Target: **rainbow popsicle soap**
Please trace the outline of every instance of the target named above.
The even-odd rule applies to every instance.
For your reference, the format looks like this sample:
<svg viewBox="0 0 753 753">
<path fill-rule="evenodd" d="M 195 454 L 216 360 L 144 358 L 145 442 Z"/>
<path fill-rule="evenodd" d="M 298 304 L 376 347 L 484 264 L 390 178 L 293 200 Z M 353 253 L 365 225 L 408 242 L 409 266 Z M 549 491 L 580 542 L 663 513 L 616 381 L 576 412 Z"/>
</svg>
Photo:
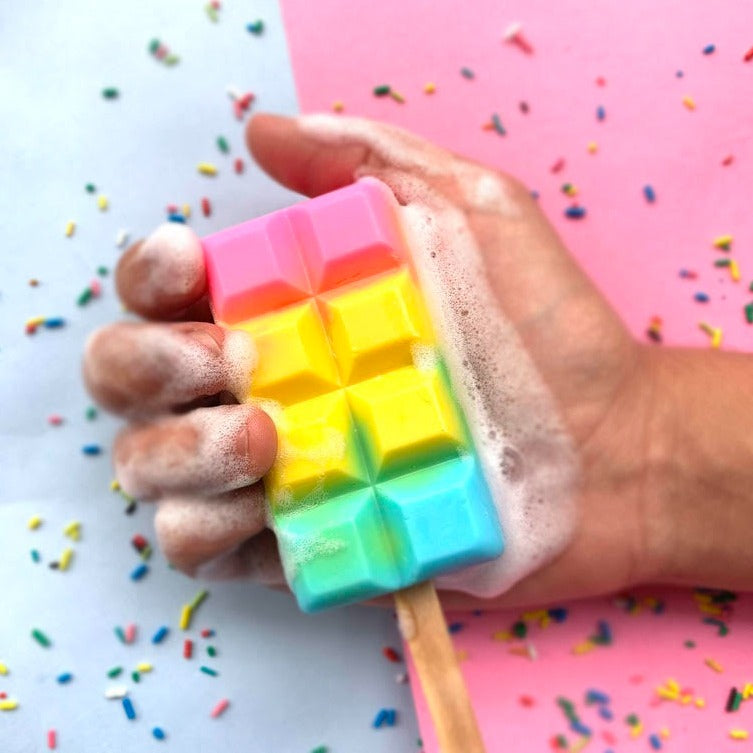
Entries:
<svg viewBox="0 0 753 753">
<path fill-rule="evenodd" d="M 503 542 L 497 515 L 460 403 L 455 396 L 400 223 L 398 204 L 387 187 L 376 179 L 364 178 L 355 184 L 203 238 L 212 309 L 218 325 L 250 332 L 259 353 L 246 402 L 259 402 L 272 415 L 278 431 L 279 455 L 264 481 L 270 520 L 276 534 L 286 574 L 302 610 L 313 611 L 377 596 L 502 554 Z"/>
</svg>

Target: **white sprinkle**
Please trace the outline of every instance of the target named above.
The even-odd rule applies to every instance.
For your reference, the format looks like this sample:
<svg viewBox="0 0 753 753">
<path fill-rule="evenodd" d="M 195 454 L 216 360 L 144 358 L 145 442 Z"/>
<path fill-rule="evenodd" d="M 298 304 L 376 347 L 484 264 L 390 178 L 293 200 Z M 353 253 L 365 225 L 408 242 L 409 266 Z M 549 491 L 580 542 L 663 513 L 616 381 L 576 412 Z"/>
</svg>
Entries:
<svg viewBox="0 0 753 753">
<path fill-rule="evenodd" d="M 232 100 L 237 100 L 242 98 L 243 94 L 239 91 L 237 87 L 233 85 L 227 85 L 226 90 L 227 93 Z"/>
<path fill-rule="evenodd" d="M 121 699 L 128 695 L 128 690 L 126 686 L 113 686 L 106 689 L 104 694 L 105 698 L 110 700 L 117 699 Z"/>
<path fill-rule="evenodd" d="M 129 237 L 129 232 L 124 229 L 120 229 L 116 235 L 115 243 L 117 248 L 123 248 L 127 244 Z"/>
<path fill-rule="evenodd" d="M 395 679 L 396 683 L 401 684 L 406 684 L 408 681 L 408 674 L 404 672 L 395 675 Z"/>
<path fill-rule="evenodd" d="M 503 37 L 506 41 L 510 41 L 519 35 L 522 30 L 522 22 L 513 22 L 506 28 L 504 32 Z"/>
</svg>

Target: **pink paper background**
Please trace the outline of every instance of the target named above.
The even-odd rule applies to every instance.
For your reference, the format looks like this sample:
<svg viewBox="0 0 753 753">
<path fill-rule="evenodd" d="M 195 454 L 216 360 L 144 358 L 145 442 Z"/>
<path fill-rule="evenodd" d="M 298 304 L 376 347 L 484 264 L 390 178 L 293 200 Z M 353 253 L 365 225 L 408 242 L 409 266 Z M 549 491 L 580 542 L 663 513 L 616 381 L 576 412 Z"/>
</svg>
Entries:
<svg viewBox="0 0 753 753">
<path fill-rule="evenodd" d="M 347 113 L 377 118 L 405 126 L 455 150 L 515 174 L 540 193 L 542 205 L 571 250 L 639 338 L 643 336 L 651 315 L 662 316 L 665 343 L 708 347 L 709 339 L 696 326 L 701 319 L 724 329 L 724 348 L 752 349 L 753 327 L 746 324 L 741 307 L 753 299 L 747 287 L 753 278 L 751 190 L 753 176 L 753 64 L 741 60 L 753 43 L 753 5 L 739 0 L 632 0 L 621 2 L 527 0 L 456 2 L 281 0 L 302 111 L 329 110 L 340 99 Z M 616 749 L 650 749 L 645 736 L 666 724 L 672 732 L 663 748 L 678 751 L 724 751 L 751 745 L 726 738 L 731 726 L 753 728 L 753 702 L 735 715 L 725 715 L 723 708 L 730 685 L 753 679 L 751 601 L 748 597 L 728 638 L 717 638 L 712 627 L 703 625 L 688 593 L 674 592 L 665 615 L 628 617 L 604 600 L 578 603 L 567 623 L 533 635 L 541 659 L 535 662 L 507 653 L 507 646 L 489 637 L 515 620 L 513 612 L 462 618 L 468 627 L 456 637 L 458 647 L 469 654 L 464 669 L 491 753 L 548 749 L 549 737 L 568 728 L 553 699 L 560 693 L 582 704 L 584 690 L 596 685 L 614 696 Z M 708 702 L 707 709 L 651 705 L 653 686 L 670 675 L 697 690 Z M 741 267 L 742 282 L 732 283 L 726 270 L 714 268 L 711 239 L 726 232 L 735 236 L 732 254 Z M 605 616 L 615 629 L 615 644 L 580 657 L 569 652 Z M 505 26 L 519 19 L 536 53 L 530 57 L 500 40 Z M 575 184 L 588 217 L 578 222 L 565 219 L 562 210 L 572 202 L 559 189 L 565 181 Z M 638 743 L 630 740 L 622 717 L 633 710 L 645 721 L 646 731 Z M 416 697 L 427 753 L 436 751 L 423 699 Z M 406 104 L 372 96 L 373 87 L 386 82 L 406 98 Z M 497 111 L 508 132 L 504 138 L 480 127 Z M 728 668 L 717 676 L 702 663 L 710 655 Z M 537 699 L 534 708 L 524 709 L 516 699 L 525 692 Z M 655 188 L 657 201 L 648 205 L 641 192 L 646 183 Z M 692 112 L 682 106 L 683 95 L 692 95 L 698 107 Z M 679 279 L 680 268 L 697 271 L 697 281 Z M 597 736 L 588 749 L 602 751 L 611 747 Z M 712 298 L 705 305 L 692 300 L 697 290 Z M 567 166 L 554 175 L 549 168 L 561 157 Z M 476 72 L 473 81 L 459 75 L 463 65 Z M 422 93 L 427 81 L 437 84 L 434 96 Z M 697 638 L 697 650 L 683 648 L 685 638 Z M 592 140 L 599 144 L 598 154 L 588 154 L 586 146 Z M 602 104 L 607 118 L 598 123 L 595 112 Z M 594 711 L 582 711 L 587 725 L 596 718 Z M 717 52 L 707 56 L 700 51 L 713 42 Z M 525 116 L 518 107 L 524 99 L 531 109 Z M 731 166 L 720 165 L 727 154 L 735 157 Z M 645 677 L 639 685 L 629 682 L 633 674 Z"/>
</svg>

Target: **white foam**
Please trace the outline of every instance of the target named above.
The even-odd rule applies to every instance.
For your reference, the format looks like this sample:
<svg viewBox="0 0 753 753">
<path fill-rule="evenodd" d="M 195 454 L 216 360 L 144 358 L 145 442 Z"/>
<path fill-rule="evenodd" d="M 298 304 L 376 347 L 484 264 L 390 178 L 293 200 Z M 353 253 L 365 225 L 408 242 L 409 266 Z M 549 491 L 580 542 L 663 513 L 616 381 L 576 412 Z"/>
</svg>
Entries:
<svg viewBox="0 0 753 753">
<path fill-rule="evenodd" d="M 305 134 L 324 143 L 339 145 L 359 144 L 370 149 L 371 157 L 357 174 L 375 176 L 387 183 L 403 206 L 401 211 L 419 277 L 428 302 L 457 395 L 464 408 L 505 535 L 506 549 L 501 558 L 438 579 L 440 585 L 487 597 L 500 594 L 562 551 L 574 534 L 577 522 L 574 492 L 579 470 L 573 445 L 560 420 L 554 400 L 513 326 L 507 319 L 489 284 L 488 259 L 483 257 L 460 204 L 515 220 L 522 214 L 503 181 L 487 169 L 452 157 L 449 153 L 400 130 L 363 120 L 323 116 L 302 116 L 298 121 Z M 456 192 L 437 190 L 451 182 Z"/>
</svg>

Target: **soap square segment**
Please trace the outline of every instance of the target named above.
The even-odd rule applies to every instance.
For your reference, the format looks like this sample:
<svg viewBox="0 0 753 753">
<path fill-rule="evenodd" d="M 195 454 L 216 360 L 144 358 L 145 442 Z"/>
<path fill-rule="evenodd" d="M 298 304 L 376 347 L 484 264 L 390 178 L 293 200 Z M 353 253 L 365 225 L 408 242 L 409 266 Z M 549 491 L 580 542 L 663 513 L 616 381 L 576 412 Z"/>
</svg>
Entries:
<svg viewBox="0 0 753 753">
<path fill-rule="evenodd" d="M 301 506 L 322 502 L 343 492 L 370 484 L 365 462 L 357 441 L 354 423 L 343 391 L 338 391 L 296 404 L 284 410 L 277 421 L 278 433 L 278 459 L 265 479 L 265 487 L 272 512 L 284 511 L 288 505 Z"/>
<path fill-rule="evenodd" d="M 286 209 L 238 225 L 206 237 L 202 241 L 205 257 L 210 298 L 215 318 L 218 322 L 230 325 L 303 299 L 309 296 L 309 286 L 298 241 Z"/>
<path fill-rule="evenodd" d="M 468 566 L 498 556 L 503 550 L 503 541 L 496 518 L 496 512 L 483 476 L 476 460 L 471 455 L 448 461 L 377 485 L 377 495 L 385 523 L 392 536 L 395 555 L 403 580 L 410 583 L 427 579 L 462 566 Z"/>
<path fill-rule="evenodd" d="M 449 393 L 439 368 L 425 373 L 411 366 L 381 375 L 346 389 L 372 473 L 372 480 L 377 481 L 455 456 L 466 449 L 467 441 L 457 406 Z"/>
<path fill-rule="evenodd" d="M 295 206 L 290 209 L 314 292 L 322 292 L 397 266 L 408 261 L 403 236 L 396 213 L 397 203 L 391 192 L 381 182 L 365 177 L 345 190 L 332 192 Z"/>
<path fill-rule="evenodd" d="M 276 520 L 276 531 L 287 576 L 296 594 L 300 607 L 306 611 L 316 611 L 330 606 L 373 597 L 379 594 L 395 590 L 401 586 L 400 575 L 394 560 L 387 532 L 372 487 L 331 499 L 325 504 L 313 507 L 294 514 L 282 515 Z"/>
<path fill-rule="evenodd" d="M 251 391 L 254 396 L 274 400 L 286 405 L 336 389 L 339 385 L 339 376 L 317 307 L 312 300 L 274 313 L 239 323 L 236 328 L 248 331 L 254 338 L 258 356 L 257 365 L 251 379 Z"/>
</svg>

